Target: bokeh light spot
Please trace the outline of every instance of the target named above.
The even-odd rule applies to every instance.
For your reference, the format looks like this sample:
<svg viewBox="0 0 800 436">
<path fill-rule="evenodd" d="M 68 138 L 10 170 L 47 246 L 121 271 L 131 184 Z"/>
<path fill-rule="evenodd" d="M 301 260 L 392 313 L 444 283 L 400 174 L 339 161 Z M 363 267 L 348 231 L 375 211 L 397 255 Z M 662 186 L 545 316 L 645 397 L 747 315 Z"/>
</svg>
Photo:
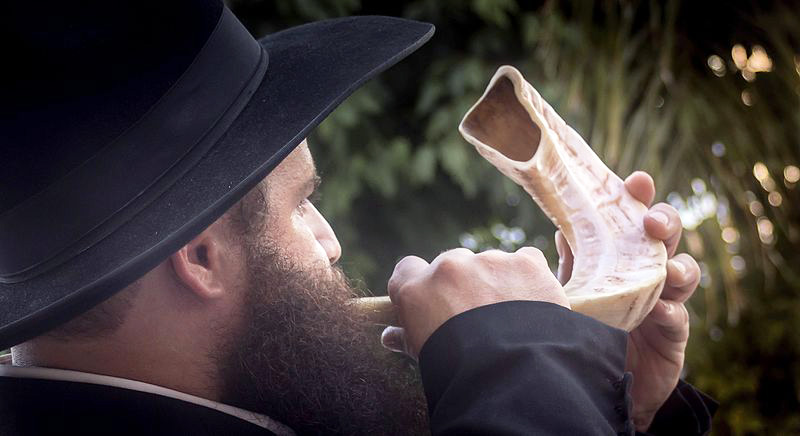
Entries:
<svg viewBox="0 0 800 436">
<path fill-rule="evenodd" d="M 768 202 L 774 207 L 779 207 L 782 203 L 782 197 L 780 193 L 774 191 L 769 193 L 768 198 Z"/>
<path fill-rule="evenodd" d="M 725 64 L 723 60 L 720 56 L 716 55 L 712 55 L 707 58 L 707 63 L 709 67 L 716 76 L 721 77 L 725 75 L 726 71 Z"/>
<path fill-rule="evenodd" d="M 753 168 L 753 175 L 757 180 L 761 181 L 769 177 L 769 171 L 765 164 L 761 162 L 757 162 Z"/>
<path fill-rule="evenodd" d="M 725 155 L 726 150 L 725 145 L 721 142 L 714 142 L 711 147 L 712 153 L 713 155 L 717 157 L 721 157 Z"/>
<path fill-rule="evenodd" d="M 722 230 L 721 236 L 724 241 L 729 244 L 735 243 L 739 238 L 739 232 L 735 228 L 731 227 L 727 227 Z"/>
<path fill-rule="evenodd" d="M 773 223 L 769 219 L 765 217 L 760 217 L 757 222 L 757 226 L 760 240 L 765 244 L 770 244 L 774 242 L 774 233 L 773 235 L 774 228 Z"/>
<path fill-rule="evenodd" d="M 790 183 L 797 183 L 800 178 L 800 168 L 793 165 L 789 165 L 785 167 L 783 172 L 785 180 Z"/>
<path fill-rule="evenodd" d="M 743 103 L 747 106 L 752 106 L 753 104 L 753 99 L 752 94 L 747 90 L 743 90 L 741 94 L 741 99 Z"/>
</svg>

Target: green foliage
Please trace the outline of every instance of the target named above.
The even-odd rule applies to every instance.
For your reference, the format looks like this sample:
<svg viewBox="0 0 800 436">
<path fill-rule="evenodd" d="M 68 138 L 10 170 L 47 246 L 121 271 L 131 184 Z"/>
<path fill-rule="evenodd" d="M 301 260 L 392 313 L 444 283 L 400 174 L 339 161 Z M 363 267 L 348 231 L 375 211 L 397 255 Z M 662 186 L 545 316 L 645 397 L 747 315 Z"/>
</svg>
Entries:
<svg viewBox="0 0 800 436">
<path fill-rule="evenodd" d="M 555 267 L 554 228 L 524 192 L 481 159 L 456 131 L 462 116 L 481 94 L 498 65 L 514 64 L 571 125 L 581 133 L 609 166 L 623 177 L 637 169 L 647 170 L 656 180 L 658 202 L 667 200 L 681 211 L 686 229 L 681 250 L 690 252 L 703 266 L 703 281 L 690 305 L 693 327 L 686 364 L 687 378 L 722 402 L 715 424 L 716 434 L 800 433 L 800 309 L 800 254 L 800 187 L 784 178 L 784 168 L 800 162 L 800 11 L 781 2 L 753 7 L 703 2 L 548 2 L 541 4 L 509 0 L 420 0 L 402 3 L 319 0 L 263 2 L 240 0 L 231 5 L 256 34 L 311 20 L 351 14 L 387 14 L 429 21 L 437 24 L 437 33 L 426 46 L 355 93 L 318 128 L 309 141 L 324 179 L 320 208 L 332 223 L 344 248 L 343 267 L 374 293 L 380 295 L 397 259 L 411 253 L 430 259 L 443 250 L 461 245 L 477 249 L 533 244 L 542 249 Z M 733 44 L 741 44 L 751 57 L 757 44 L 769 54 L 773 68 L 746 81 L 732 57 Z M 753 171 L 760 161 L 769 173 Z"/>
</svg>

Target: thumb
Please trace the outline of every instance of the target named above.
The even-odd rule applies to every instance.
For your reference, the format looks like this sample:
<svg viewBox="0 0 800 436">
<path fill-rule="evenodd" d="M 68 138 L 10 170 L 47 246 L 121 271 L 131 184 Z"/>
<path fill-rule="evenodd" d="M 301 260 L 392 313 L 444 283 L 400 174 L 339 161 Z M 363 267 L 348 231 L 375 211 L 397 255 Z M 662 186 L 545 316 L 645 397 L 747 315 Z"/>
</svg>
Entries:
<svg viewBox="0 0 800 436">
<path fill-rule="evenodd" d="M 574 258 L 570 247 L 561 231 L 557 230 L 555 233 L 555 243 L 559 258 L 557 274 L 557 278 L 562 285 L 565 285 L 571 277 Z"/>
<path fill-rule="evenodd" d="M 404 353 L 416 359 L 416 357 L 409 353 L 407 343 L 405 337 L 405 331 L 403 327 L 389 326 L 383 330 L 381 337 L 381 345 L 393 352 Z"/>
</svg>

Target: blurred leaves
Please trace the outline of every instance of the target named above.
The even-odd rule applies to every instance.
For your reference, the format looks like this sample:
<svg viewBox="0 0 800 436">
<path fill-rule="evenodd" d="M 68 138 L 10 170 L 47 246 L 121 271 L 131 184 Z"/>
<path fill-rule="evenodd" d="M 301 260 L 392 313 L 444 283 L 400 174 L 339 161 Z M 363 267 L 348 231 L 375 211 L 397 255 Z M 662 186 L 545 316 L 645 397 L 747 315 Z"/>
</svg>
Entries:
<svg viewBox="0 0 800 436">
<path fill-rule="evenodd" d="M 554 228 L 524 192 L 480 158 L 456 131 L 462 116 L 480 96 L 493 72 L 502 64 L 514 64 L 617 174 L 623 177 L 640 168 L 656 179 L 657 199 L 679 206 L 687 229 L 681 248 L 701 262 L 704 280 L 690 304 L 693 326 L 686 364 L 687 378 L 723 403 L 715 422 L 715 434 L 800 433 L 800 298 L 800 188 L 782 177 L 786 165 L 800 165 L 800 7 L 792 2 L 688 2 L 670 1 L 528 2 L 509 0 L 419 0 L 407 2 L 371 2 L 327 0 L 275 1 L 238 0 L 230 4 L 253 32 L 259 34 L 312 20 L 352 14 L 386 14 L 434 22 L 438 32 L 427 45 L 356 92 L 321 124 L 309 141 L 324 180 L 320 208 L 332 223 L 344 248 L 343 267 L 377 294 L 385 293 L 385 283 L 399 257 L 413 253 L 430 260 L 443 250 L 459 246 L 515 248 L 524 243 L 541 247 L 555 268 Z M 732 60 L 731 47 L 740 43 L 749 53 L 759 44 L 772 59 L 772 72 L 759 72 L 748 81 Z M 765 164 L 772 182 L 755 179 L 752 167 L 758 162 Z M 698 214 L 703 198 L 714 200 L 712 214 Z M 720 238 L 724 229 L 737 236 L 732 244 Z M 769 240 L 759 233 L 759 221 L 772 232 Z M 710 55 L 720 59 L 711 70 Z"/>
</svg>

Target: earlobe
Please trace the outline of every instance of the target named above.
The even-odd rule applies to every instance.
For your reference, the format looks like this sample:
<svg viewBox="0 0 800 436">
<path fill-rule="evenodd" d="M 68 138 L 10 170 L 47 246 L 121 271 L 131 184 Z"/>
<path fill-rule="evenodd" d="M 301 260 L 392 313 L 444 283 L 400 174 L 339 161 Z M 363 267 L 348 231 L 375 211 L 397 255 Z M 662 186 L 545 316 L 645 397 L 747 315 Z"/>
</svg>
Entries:
<svg viewBox="0 0 800 436">
<path fill-rule="evenodd" d="M 196 297 L 203 299 L 215 299 L 224 295 L 223 265 L 220 250 L 215 241 L 204 232 L 192 241 L 170 256 L 170 260 L 177 279 L 180 283 Z"/>
</svg>

